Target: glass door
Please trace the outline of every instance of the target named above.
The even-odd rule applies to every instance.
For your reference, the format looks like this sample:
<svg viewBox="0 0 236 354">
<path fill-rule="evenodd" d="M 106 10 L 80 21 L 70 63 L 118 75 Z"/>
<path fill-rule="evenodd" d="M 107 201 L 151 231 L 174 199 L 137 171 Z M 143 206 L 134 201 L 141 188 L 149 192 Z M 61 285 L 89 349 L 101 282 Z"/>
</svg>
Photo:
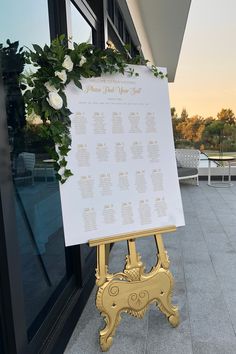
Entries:
<svg viewBox="0 0 236 354">
<path fill-rule="evenodd" d="M 4 5 L 4 12 L 0 12 L 0 20 L 1 28 L 0 33 L 2 71 L 4 88 L 6 93 L 6 105 L 8 132 L 11 155 L 11 161 L 15 200 L 15 217 L 17 234 L 21 259 L 21 268 L 23 284 L 26 320 L 30 340 L 40 326 L 71 274 L 70 263 L 66 262 L 59 190 L 58 182 L 55 177 L 54 165 L 48 153 L 53 143 L 40 137 L 41 122 L 39 117 L 34 114 L 28 116 L 25 111 L 21 88 L 19 82 L 19 77 L 22 73 L 26 74 L 35 69 L 29 65 L 25 65 L 23 51 L 25 47 L 32 48 L 32 43 L 42 44 L 50 42 L 49 23 L 47 5 L 47 0 L 37 1 L 37 7 L 29 0 L 18 2 L 7 0 Z M 30 16 L 24 15 L 30 12 Z"/>
<path fill-rule="evenodd" d="M 66 342 L 84 305 L 94 283 L 95 261 L 95 253 L 87 245 L 65 248 L 59 186 L 55 173 L 54 164 L 49 152 L 53 147 L 53 142 L 42 138 L 40 134 L 42 127 L 40 117 L 33 113 L 27 116 L 21 91 L 25 89 L 20 84 L 19 78 L 22 73 L 26 74 L 36 69 L 25 63 L 23 51 L 32 48 L 32 42 L 41 45 L 50 44 L 50 31 L 49 24 L 54 18 L 53 28 L 67 14 L 62 11 L 63 0 L 57 1 L 49 0 L 51 14 L 57 8 L 53 16 L 49 20 L 48 9 L 48 0 L 40 0 L 35 1 L 27 0 L 18 1 L 10 0 L 2 0 L 0 12 L 0 72 L 1 78 L 0 83 L 3 87 L 5 99 L 4 106 L 5 126 L 1 124 L 0 129 L 7 129 L 8 143 L 10 151 L 11 176 L 6 177 L 12 180 L 10 198 L 14 198 L 14 205 L 9 212 L 14 231 L 8 236 L 10 240 L 8 252 L 11 253 L 11 243 L 15 243 L 13 255 L 16 249 L 19 254 L 19 262 L 15 258 L 15 264 L 10 267 L 16 266 L 20 279 L 20 287 L 22 291 L 22 303 L 20 295 L 15 309 L 11 309 L 17 325 L 14 329 L 14 334 L 19 345 L 14 353 L 21 354 L 28 352 L 39 352 L 44 344 L 43 354 L 53 353 L 53 341 Z M 78 16 L 74 12 L 73 19 L 73 27 L 79 34 Z M 88 26 L 85 32 L 87 40 L 92 41 L 92 29 Z M 58 325 L 59 329 L 52 340 L 48 340 L 49 333 Z M 13 280 L 10 291 L 15 292 L 16 288 Z M 67 32 L 67 28 L 61 29 L 58 34 Z M 5 167 L 0 164 L 1 174 Z M 2 217 L 2 212 L 0 207 L 0 222 Z M 73 319 L 66 322 L 67 317 Z M 63 310 L 65 314 L 61 316 Z"/>
</svg>

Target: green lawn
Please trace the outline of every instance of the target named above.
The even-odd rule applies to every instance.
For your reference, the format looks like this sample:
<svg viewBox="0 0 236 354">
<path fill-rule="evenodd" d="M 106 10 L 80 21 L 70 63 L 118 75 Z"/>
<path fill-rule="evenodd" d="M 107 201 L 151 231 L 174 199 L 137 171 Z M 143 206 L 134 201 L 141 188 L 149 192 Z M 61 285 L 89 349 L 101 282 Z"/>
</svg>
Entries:
<svg viewBox="0 0 236 354">
<path fill-rule="evenodd" d="M 209 156 L 212 156 L 219 155 L 219 151 L 215 150 L 217 151 L 209 150 L 204 150 L 203 152 Z M 223 152 L 223 156 L 232 156 L 236 158 L 236 152 Z"/>
</svg>

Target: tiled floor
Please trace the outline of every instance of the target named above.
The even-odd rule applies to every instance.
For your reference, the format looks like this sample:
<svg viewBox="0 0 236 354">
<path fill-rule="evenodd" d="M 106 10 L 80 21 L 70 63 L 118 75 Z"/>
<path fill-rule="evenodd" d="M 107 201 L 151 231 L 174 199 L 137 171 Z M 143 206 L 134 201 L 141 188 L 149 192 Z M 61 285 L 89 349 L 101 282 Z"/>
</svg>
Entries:
<svg viewBox="0 0 236 354">
<path fill-rule="evenodd" d="M 174 354 L 236 354 L 236 184 L 229 188 L 218 188 L 208 187 L 205 181 L 201 181 L 199 187 L 185 184 L 181 188 L 186 222 L 186 226 L 178 229 L 176 233 L 165 235 L 164 240 L 171 262 L 171 270 L 175 279 L 175 285 L 173 302 L 178 304 L 180 310 L 181 320 L 180 325 L 176 328 L 172 328 L 163 314 L 158 311 L 153 304 L 142 321 L 124 314 L 113 341 L 109 354 L 153 354 L 157 353 Z M 104 323 L 95 306 L 95 288 L 68 344 L 64 354 L 95 354 L 100 353 L 98 338 L 98 330 L 102 328 Z M 137 241 L 140 252 L 148 268 L 155 262 L 155 249 L 152 238 L 146 238 Z M 110 271 L 116 271 L 121 270 L 127 250 L 125 242 L 115 245 L 110 256 Z"/>
</svg>

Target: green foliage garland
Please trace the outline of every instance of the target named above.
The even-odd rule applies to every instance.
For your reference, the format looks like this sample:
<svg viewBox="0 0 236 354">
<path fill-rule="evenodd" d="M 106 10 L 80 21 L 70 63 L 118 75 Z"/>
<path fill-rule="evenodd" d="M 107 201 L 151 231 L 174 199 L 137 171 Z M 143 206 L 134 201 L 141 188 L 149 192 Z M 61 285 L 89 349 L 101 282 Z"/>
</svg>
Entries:
<svg viewBox="0 0 236 354">
<path fill-rule="evenodd" d="M 126 49 L 121 53 L 109 47 L 103 50 L 99 49 L 88 43 L 73 44 L 73 49 L 68 48 L 68 44 L 64 35 L 53 41 L 50 46 L 46 45 L 43 48 L 36 44 L 33 45 L 34 51 L 30 50 L 25 53 L 27 63 L 32 65 L 36 68 L 36 72 L 22 76 L 22 87 L 25 91 L 24 96 L 28 115 L 35 113 L 42 119 L 42 126 L 41 133 L 43 137 L 52 140 L 57 148 L 51 153 L 51 157 L 56 161 L 57 177 L 63 183 L 73 174 L 67 167 L 66 157 L 70 149 L 71 140 L 69 132 L 70 124 L 70 111 L 67 107 L 66 97 L 64 91 L 67 84 L 73 81 L 78 88 L 82 89 L 81 78 L 85 78 L 98 77 L 105 73 L 113 74 L 118 73 L 133 75 L 137 75 L 128 64 L 141 64 L 146 65 L 147 61 L 140 56 L 131 59 Z M 155 77 L 163 78 L 166 76 L 153 65 L 150 67 Z"/>
</svg>

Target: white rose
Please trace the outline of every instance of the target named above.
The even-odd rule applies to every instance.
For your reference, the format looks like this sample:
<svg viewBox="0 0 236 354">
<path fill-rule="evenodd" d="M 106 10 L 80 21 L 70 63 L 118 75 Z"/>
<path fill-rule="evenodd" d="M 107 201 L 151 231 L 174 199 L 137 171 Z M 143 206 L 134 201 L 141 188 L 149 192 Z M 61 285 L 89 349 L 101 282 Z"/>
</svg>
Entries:
<svg viewBox="0 0 236 354">
<path fill-rule="evenodd" d="M 54 108 L 55 110 L 59 110 L 61 109 L 63 105 L 63 101 L 60 95 L 56 92 L 49 92 L 47 100 L 50 106 Z"/>
<path fill-rule="evenodd" d="M 63 166 L 64 167 L 60 167 L 60 169 L 56 172 L 60 175 L 63 176 L 65 172 L 66 168 Z"/>
<path fill-rule="evenodd" d="M 63 60 L 62 67 L 63 67 L 69 71 L 67 72 L 71 72 L 73 68 L 73 64 L 74 65 L 69 55 L 65 55 L 64 62 Z"/>
<path fill-rule="evenodd" d="M 26 90 L 27 91 L 33 92 L 31 91 L 35 88 L 32 86 L 30 86 L 26 84 L 23 84 L 27 87 L 23 90 L 22 89 L 22 94 L 25 94 Z"/>
<path fill-rule="evenodd" d="M 58 92 L 58 91 L 53 84 L 52 86 L 49 81 L 44 84 L 44 85 L 47 89 L 49 92 Z"/>
<path fill-rule="evenodd" d="M 79 63 L 79 67 L 82 67 L 87 61 L 87 59 L 83 56 L 82 55 Z"/>
<path fill-rule="evenodd" d="M 65 70 L 64 70 L 60 71 L 61 72 L 57 71 L 55 72 L 55 76 L 59 77 L 63 84 L 65 83 L 67 79 L 67 75 Z"/>
</svg>

